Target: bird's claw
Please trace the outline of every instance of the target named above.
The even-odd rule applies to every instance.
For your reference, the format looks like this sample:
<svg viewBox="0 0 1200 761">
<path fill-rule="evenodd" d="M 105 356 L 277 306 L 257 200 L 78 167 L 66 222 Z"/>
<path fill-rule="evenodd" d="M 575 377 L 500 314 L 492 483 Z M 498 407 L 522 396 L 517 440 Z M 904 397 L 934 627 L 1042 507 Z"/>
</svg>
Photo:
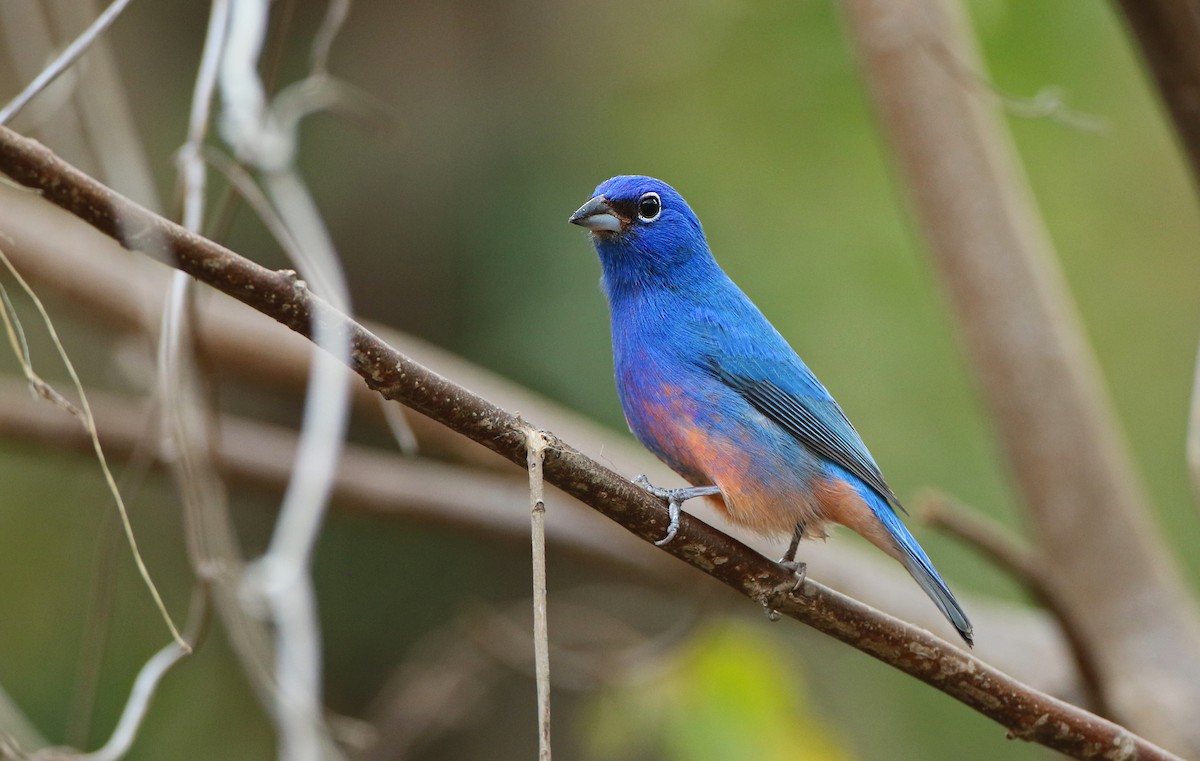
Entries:
<svg viewBox="0 0 1200 761">
<path fill-rule="evenodd" d="M 719 488 L 715 486 L 686 487 L 673 489 L 667 489 L 655 486 L 649 481 L 647 475 L 641 474 L 633 478 L 633 483 L 652 495 L 668 501 L 669 524 L 667 532 L 663 539 L 654 542 L 656 546 L 662 546 L 670 542 L 676 536 L 680 523 L 683 502 L 696 497 L 709 496 L 720 494 Z"/>
<path fill-rule="evenodd" d="M 799 591 L 803 584 L 806 578 L 807 568 L 806 563 L 800 561 L 790 560 L 782 560 L 777 563 L 782 567 L 791 571 L 792 575 L 791 583 L 792 585 L 789 594 L 793 594 Z M 789 582 L 785 582 L 781 587 L 786 587 Z"/>
<path fill-rule="evenodd" d="M 778 565 L 791 572 L 791 577 L 787 579 L 772 589 L 763 596 L 762 602 L 767 618 L 772 621 L 777 621 L 780 617 L 778 609 L 784 601 L 793 596 L 801 589 L 806 578 L 806 563 L 787 559 L 778 560 Z"/>
<path fill-rule="evenodd" d="M 663 539 L 653 542 L 657 546 L 663 546 L 672 541 L 677 533 L 680 524 L 681 514 L 681 503 L 674 499 L 670 499 L 668 506 L 669 522 L 666 534 Z"/>
<path fill-rule="evenodd" d="M 661 498 L 668 498 L 670 490 L 655 486 L 651 483 L 646 474 L 639 474 L 632 479 L 632 482 L 640 488 L 654 496 Z"/>
</svg>

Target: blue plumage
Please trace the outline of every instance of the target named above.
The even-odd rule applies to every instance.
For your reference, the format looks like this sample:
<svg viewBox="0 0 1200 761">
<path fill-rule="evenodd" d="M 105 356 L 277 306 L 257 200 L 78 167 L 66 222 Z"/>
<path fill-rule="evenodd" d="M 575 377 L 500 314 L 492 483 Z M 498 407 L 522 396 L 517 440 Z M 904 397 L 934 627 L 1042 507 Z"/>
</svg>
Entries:
<svg viewBox="0 0 1200 761">
<path fill-rule="evenodd" d="M 589 229 L 602 265 L 604 290 L 609 303 L 618 394 L 632 433 L 655 454 L 696 487 L 716 486 L 721 494 L 714 504 L 735 522 L 762 533 L 823 538 L 827 521 L 847 525 L 904 565 L 969 644 L 973 630 L 962 609 L 895 512 L 903 509 L 861 438 L 830 394 L 756 307 L 715 263 L 697 217 L 674 189 L 657 179 L 639 176 L 617 176 L 603 183 L 570 220 Z"/>
</svg>

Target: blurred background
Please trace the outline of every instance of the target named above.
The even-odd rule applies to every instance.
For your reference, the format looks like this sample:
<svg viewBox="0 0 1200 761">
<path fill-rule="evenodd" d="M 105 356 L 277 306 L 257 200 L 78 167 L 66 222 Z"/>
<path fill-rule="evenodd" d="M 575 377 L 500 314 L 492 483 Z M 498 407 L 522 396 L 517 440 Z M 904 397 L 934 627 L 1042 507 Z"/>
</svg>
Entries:
<svg viewBox="0 0 1200 761">
<path fill-rule="evenodd" d="M 946 306 L 897 190 L 834 2 L 459 2 L 356 3 L 332 49 L 330 72 L 375 97 L 389 116 L 384 126 L 320 115 L 305 122 L 299 160 L 339 250 L 357 314 L 428 340 L 626 435 L 613 384 L 607 320 L 594 251 L 567 218 L 611 174 L 652 174 L 675 185 L 699 214 L 717 258 L 839 398 L 903 500 L 934 486 L 1021 532 L 1013 495 Z M 989 72 L 979 83 L 1011 101 L 1010 126 L 1161 522 L 1193 584 L 1200 579 L 1200 521 L 1189 488 L 1183 448 L 1200 313 L 1200 216 L 1181 158 L 1119 17 L 1104 3 L 968 1 Z M 1035 758 L 1048 753 L 1020 743 L 1001 744 L 1002 728 L 880 663 L 799 626 L 768 623 L 759 609 L 715 591 L 685 599 L 550 549 L 550 637 L 584 627 L 598 633 L 590 649 L 555 656 L 554 741 L 562 759 L 886 759 Z M 328 706 L 344 716 L 365 718 L 389 684 L 424 684 L 436 726 L 403 757 L 415 759 L 530 759 L 537 749 L 528 629 L 528 543 L 338 509 L 333 506 L 316 558 Z M 138 580 L 94 459 L 10 439 L 0 445 L 0 684 L 48 739 L 94 748 L 111 731 L 140 663 L 165 643 L 165 632 Z M 137 130 L 168 209 L 208 12 L 205 3 L 166 0 L 131 6 L 107 34 Z M 168 678 L 129 759 L 271 758 L 273 733 L 219 630 Z M 191 581 L 176 500 L 165 476 L 115 462 L 149 567 L 174 613 L 183 616 Z M 129 390 L 121 337 L 62 299 L 43 293 L 88 387 Z M 917 536 L 957 591 L 1023 602 L 1019 588 L 966 548 L 916 525 Z M 281 85 L 303 77 L 324 4 L 280 1 L 273 9 Z M 222 408 L 278 422 L 299 420 L 300 395 L 215 379 Z M 264 490 L 230 489 L 239 534 L 247 553 L 262 551 L 279 497 Z M 287 263 L 254 215 L 243 207 L 220 233 L 231 248 L 270 267 Z M 16 62 L 25 40 L 9 33 L 0 67 L 0 101 L 16 93 L 28 79 Z M 61 1 L 43 9 L 59 43 L 74 35 Z M 1038 94 L 1062 98 L 1066 118 L 1033 118 Z M 54 122 L 52 103 L 12 125 L 32 134 Z M 388 446 L 378 427 L 357 426 L 354 440 Z M 17 360 L 5 352 L 0 369 L 19 378 Z M 86 169 L 89 159 L 41 138 Z M 569 442 L 603 460 L 596 442 Z M 830 544 L 854 544 L 845 531 Z"/>
</svg>

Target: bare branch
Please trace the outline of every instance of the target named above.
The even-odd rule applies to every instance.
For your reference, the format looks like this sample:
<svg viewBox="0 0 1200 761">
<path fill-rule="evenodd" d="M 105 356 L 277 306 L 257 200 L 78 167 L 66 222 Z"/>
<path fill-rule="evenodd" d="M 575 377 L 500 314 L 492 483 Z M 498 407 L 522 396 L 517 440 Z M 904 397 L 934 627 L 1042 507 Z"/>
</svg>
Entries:
<svg viewBox="0 0 1200 761">
<path fill-rule="evenodd" d="M 78 113 L 79 122 L 83 129 L 88 156 L 99 166 L 98 176 L 113 188 L 155 211 L 162 211 L 144 141 L 140 134 L 107 34 L 96 38 L 71 73 L 75 84 L 71 89 L 72 102 L 67 106 Z M 95 0 L 52 0 L 47 4 L 52 8 L 57 28 L 63 30 L 86 28 L 98 14 Z"/>
<path fill-rule="evenodd" d="M 55 145 L 62 155 L 72 158 L 84 171 L 97 171 L 98 164 L 91 155 L 80 115 L 73 104 L 74 92 L 79 81 L 76 69 L 72 69 L 42 90 L 41 94 L 20 114 L 14 117 L 13 123 Z M 55 42 L 55 34 L 44 3 L 0 3 L 0 33 L 4 39 L 10 75 L 19 81 L 32 81 L 42 72 L 46 64 L 62 47 Z M 55 28 L 61 27 L 61 23 L 54 23 Z"/>
<path fill-rule="evenodd" d="M 352 338 L 351 365 L 370 387 L 455 430 L 523 467 L 527 457 L 524 421 L 407 358 L 313 294 L 286 273 L 273 272 L 145 210 L 68 165 L 39 144 L 0 127 L 0 170 L 131 248 L 168 262 L 306 336 L 317 323 L 343 330 Z M 795 597 L 779 594 L 794 582 L 791 573 L 736 540 L 693 517 L 684 516 L 677 538 L 662 549 L 748 597 L 855 647 L 931 685 L 1008 728 L 1010 734 L 1085 760 L 1128 750 L 1142 759 L 1172 759 L 1177 757 L 1113 723 L 1031 689 L 938 638 L 809 580 Z M 646 542 L 661 538 L 667 518 L 663 503 L 561 441 L 552 441 L 543 467 L 546 480 L 615 521 Z"/>
<path fill-rule="evenodd" d="M 532 637 L 534 645 L 537 703 L 538 715 L 539 761 L 551 761 L 551 747 L 549 640 L 548 636 L 545 519 L 546 507 L 542 471 L 548 441 L 540 431 L 528 430 L 527 435 L 527 468 L 529 473 L 533 589 L 533 628 Z"/>
<path fill-rule="evenodd" d="M 974 88 L 964 87 L 922 41 L 933 37 L 976 71 L 983 71 L 958 0 L 843 0 L 848 26 L 914 208 L 947 291 L 1008 461 L 1035 529 L 1032 533 L 1063 592 L 1063 602 L 1098 661 L 1108 701 L 1130 725 L 1175 747 L 1200 755 L 1200 729 L 1192 707 L 1200 704 L 1200 617 L 1167 547 L 1152 522 L 1148 500 L 1135 472 L 1073 303 L 992 98 Z"/>
<path fill-rule="evenodd" d="M 124 500 L 100 443 L 93 414 L 81 381 L 42 302 L 0 249 L 0 261 L 34 304 L 55 349 L 66 369 L 79 400 L 79 407 L 75 406 L 39 377 L 24 357 L 20 357 L 25 375 L 31 386 L 38 394 L 78 419 L 86 429 L 93 444 L 94 453 L 119 514 L 128 544 L 137 569 L 164 622 L 178 644 L 184 651 L 188 650 L 152 578 L 140 552 Z M 20 355 L 21 348 L 7 311 L 1 313 L 14 350 Z"/>
<path fill-rule="evenodd" d="M 322 77 L 328 75 L 328 62 L 333 44 L 350 11 L 350 0 L 330 0 L 325 16 L 312 44 L 310 68 L 314 76 Z"/>
<path fill-rule="evenodd" d="M 0 110 L 0 124 L 5 124 L 31 100 L 49 84 L 73 64 L 88 48 L 116 19 L 124 10 L 131 0 L 114 0 L 96 20 L 81 34 L 17 96 Z"/>
<path fill-rule="evenodd" d="M 529 523 L 511 507 L 528 498 L 528 481 L 515 474 L 403 457 L 348 443 L 341 461 L 333 491 L 335 506 L 343 510 L 404 519 L 519 545 L 528 542 Z M 556 549 L 584 562 L 598 564 L 612 573 L 677 590 L 692 580 L 692 574 L 683 566 L 645 548 L 617 526 L 554 491 L 544 496 L 554 516 L 545 529 Z M 226 480 L 236 486 L 282 493 L 295 460 L 296 436 L 292 430 L 226 415 L 213 421 L 212 459 Z M 25 385 L 0 381 L 0 438 L 90 454 L 91 440 L 75 421 L 44 405 L 31 405 Z M 94 390 L 91 396 L 101 440 L 114 457 L 131 456 L 140 449 L 159 462 L 170 464 L 175 454 L 156 438 L 146 441 L 150 404 Z M 1029 638 L 1013 630 L 1014 639 Z M 996 611 L 994 616 L 1009 615 L 1008 611 Z"/>
</svg>

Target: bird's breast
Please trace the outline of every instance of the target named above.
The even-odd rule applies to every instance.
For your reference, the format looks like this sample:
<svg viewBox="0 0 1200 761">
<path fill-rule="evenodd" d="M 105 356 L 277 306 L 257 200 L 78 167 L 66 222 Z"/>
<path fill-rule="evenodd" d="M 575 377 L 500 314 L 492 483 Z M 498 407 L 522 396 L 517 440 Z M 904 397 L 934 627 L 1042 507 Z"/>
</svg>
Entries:
<svg viewBox="0 0 1200 761">
<path fill-rule="evenodd" d="M 711 434 L 713 414 L 710 402 L 706 402 L 698 393 L 697 382 L 665 377 L 643 365 L 641 369 L 627 366 L 618 370 L 618 389 L 624 413 L 630 429 L 639 440 L 672 468 L 694 484 L 710 483 L 709 464 L 717 454 Z"/>
</svg>

